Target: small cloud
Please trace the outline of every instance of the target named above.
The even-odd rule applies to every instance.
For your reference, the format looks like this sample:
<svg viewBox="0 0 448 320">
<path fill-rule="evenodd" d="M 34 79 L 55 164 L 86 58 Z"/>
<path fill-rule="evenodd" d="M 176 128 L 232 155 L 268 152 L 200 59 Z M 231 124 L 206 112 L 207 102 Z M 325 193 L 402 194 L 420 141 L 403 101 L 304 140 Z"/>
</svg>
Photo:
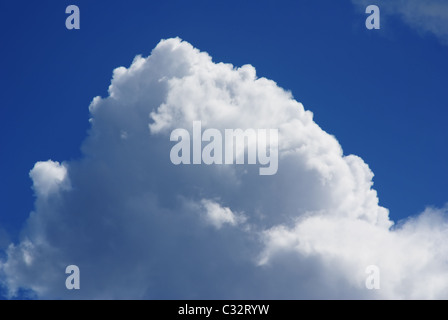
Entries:
<svg viewBox="0 0 448 320">
<path fill-rule="evenodd" d="M 30 176 L 33 181 L 33 188 L 37 195 L 45 197 L 57 192 L 62 188 L 68 188 L 67 173 L 67 169 L 64 164 L 50 160 L 44 162 L 37 162 L 34 167 L 30 172 Z"/>
<path fill-rule="evenodd" d="M 227 207 L 222 207 L 217 203 L 210 200 L 204 199 L 200 202 L 205 210 L 205 218 L 207 222 L 211 224 L 219 230 L 223 225 L 228 224 L 232 226 L 235 226 L 245 221 L 245 217 L 240 214 L 235 214 Z"/>
</svg>

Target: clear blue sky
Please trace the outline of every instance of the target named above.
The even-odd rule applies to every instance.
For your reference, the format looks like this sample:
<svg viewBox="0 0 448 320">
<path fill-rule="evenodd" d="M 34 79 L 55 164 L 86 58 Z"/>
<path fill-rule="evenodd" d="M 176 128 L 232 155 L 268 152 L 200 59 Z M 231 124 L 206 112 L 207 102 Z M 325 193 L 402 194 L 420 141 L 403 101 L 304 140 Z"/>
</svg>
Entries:
<svg viewBox="0 0 448 320">
<path fill-rule="evenodd" d="M 33 196 L 28 172 L 37 160 L 71 160 L 80 156 L 79 148 L 88 128 L 88 105 L 94 96 L 105 95 L 114 67 L 129 65 L 136 54 L 148 55 L 160 39 L 178 36 L 211 55 L 216 62 L 228 62 L 235 65 L 252 64 L 259 75 L 275 80 L 281 86 L 291 91 L 295 98 L 315 114 L 315 121 L 326 131 L 336 136 L 347 154 L 358 154 L 368 163 L 375 174 L 374 183 L 382 206 L 389 208 L 395 221 L 420 212 L 428 205 L 442 206 L 448 199 L 448 129 L 446 125 L 448 117 L 447 87 L 448 83 L 448 49 L 435 36 L 421 32 L 402 22 L 398 15 L 382 16 L 382 29 L 369 31 L 363 26 L 367 16 L 362 8 L 355 6 L 349 1 L 264 1 L 184 1 L 66 1 L 1 1 L 0 6 L 1 73 L 0 144 L 0 225 L 14 241 L 33 207 Z M 81 11 L 81 29 L 69 31 L 65 27 L 65 7 L 70 4 L 77 4 Z"/>
</svg>

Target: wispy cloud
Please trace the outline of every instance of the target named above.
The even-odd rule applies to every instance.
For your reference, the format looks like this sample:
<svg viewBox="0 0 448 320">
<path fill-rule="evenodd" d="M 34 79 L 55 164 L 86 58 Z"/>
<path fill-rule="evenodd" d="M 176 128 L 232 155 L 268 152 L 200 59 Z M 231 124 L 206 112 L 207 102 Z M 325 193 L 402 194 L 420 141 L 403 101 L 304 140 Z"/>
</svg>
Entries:
<svg viewBox="0 0 448 320">
<path fill-rule="evenodd" d="M 370 4 L 376 3 L 382 11 L 382 13 L 399 16 L 402 20 L 404 22 L 412 28 L 422 34 L 429 33 L 435 35 L 443 44 L 448 45 L 448 2 L 444 0 L 394 0 L 380 1 L 358 0 L 351 0 L 354 4 L 365 7 Z"/>
</svg>

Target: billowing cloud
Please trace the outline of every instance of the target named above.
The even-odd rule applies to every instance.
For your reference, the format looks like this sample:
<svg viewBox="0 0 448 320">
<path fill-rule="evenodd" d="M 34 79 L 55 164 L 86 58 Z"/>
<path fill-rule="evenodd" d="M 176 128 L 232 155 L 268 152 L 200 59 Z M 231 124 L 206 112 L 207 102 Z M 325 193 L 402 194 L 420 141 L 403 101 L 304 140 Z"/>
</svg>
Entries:
<svg viewBox="0 0 448 320">
<path fill-rule="evenodd" d="M 448 3 L 444 0 L 428 0 L 424 1 L 418 0 L 393 0 L 383 1 L 357 0 L 351 0 L 355 4 L 365 8 L 371 4 L 377 4 L 380 8 L 382 13 L 393 15 L 397 15 L 408 25 L 422 34 L 429 33 L 434 35 L 444 44 L 448 45 Z"/>
<path fill-rule="evenodd" d="M 35 210 L 31 213 L 19 243 L 10 244 L 0 264 L 0 279 L 12 298 L 21 289 L 32 290 L 39 298 L 187 298 L 191 299 L 236 298 L 447 298 L 447 209 L 429 209 L 419 216 L 394 225 L 388 215 L 388 210 L 378 205 L 377 192 L 372 188 L 373 173 L 360 157 L 344 154 L 336 138 L 323 131 L 313 120 L 313 114 L 273 81 L 257 77 L 254 67 L 247 65 L 238 68 L 225 63 L 214 63 L 209 55 L 176 38 L 161 41 L 148 58 L 137 56 L 129 68 L 121 67 L 114 70 L 108 98 L 95 97 L 90 106 L 91 128 L 82 148 L 82 159 L 61 163 L 51 161 L 38 162 L 31 172 L 36 198 Z M 203 129 L 278 130 L 278 170 L 275 175 L 259 176 L 259 166 L 246 164 L 174 165 L 170 160 L 170 150 L 176 142 L 170 141 L 170 132 L 179 128 L 191 131 L 194 121 L 201 121 Z M 65 288 L 65 267 L 74 264 L 81 270 L 81 290 L 70 291 Z M 366 290 L 366 270 L 368 265 L 377 265 L 381 271 L 381 290 Z"/>
</svg>

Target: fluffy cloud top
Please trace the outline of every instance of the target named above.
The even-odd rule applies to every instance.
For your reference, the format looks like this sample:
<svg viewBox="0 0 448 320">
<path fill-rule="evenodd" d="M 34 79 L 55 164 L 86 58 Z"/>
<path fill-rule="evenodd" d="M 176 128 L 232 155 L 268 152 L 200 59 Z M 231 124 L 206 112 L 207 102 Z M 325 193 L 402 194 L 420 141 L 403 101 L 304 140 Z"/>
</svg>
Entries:
<svg viewBox="0 0 448 320">
<path fill-rule="evenodd" d="M 31 173 L 37 200 L 19 243 L 9 245 L 5 258 L 0 263 L 0 279 L 12 298 L 21 289 L 30 289 L 41 298 L 221 298 L 447 298 L 447 209 L 429 209 L 419 216 L 394 226 L 388 215 L 388 210 L 378 205 L 377 193 L 372 187 L 373 173 L 360 157 L 344 154 L 337 140 L 319 127 L 313 120 L 313 115 L 273 81 L 257 77 L 254 67 L 248 65 L 237 68 L 229 64 L 213 63 L 211 56 L 176 38 L 161 41 L 148 58 L 137 56 L 129 68 L 121 67 L 114 70 L 108 98 L 95 97 L 90 106 L 91 128 L 82 148 L 84 154 L 81 159 L 62 164 L 50 161 L 37 163 Z M 173 165 L 170 161 L 170 132 L 177 128 L 190 129 L 193 121 L 201 121 L 203 128 L 279 129 L 279 161 L 277 175 L 260 177 L 257 167 L 249 165 Z M 81 291 L 68 291 L 65 287 L 65 267 L 72 264 L 79 266 L 81 273 Z M 371 291 L 365 288 L 366 267 L 373 264 L 381 269 L 381 290 Z"/>
<path fill-rule="evenodd" d="M 50 161 L 44 162 L 37 162 L 34 167 L 30 172 L 30 176 L 33 181 L 33 187 L 36 194 L 40 197 L 44 198 L 52 193 L 56 193 L 62 188 L 67 188 L 69 185 L 67 179 L 67 168 L 57 162 Z"/>
</svg>

